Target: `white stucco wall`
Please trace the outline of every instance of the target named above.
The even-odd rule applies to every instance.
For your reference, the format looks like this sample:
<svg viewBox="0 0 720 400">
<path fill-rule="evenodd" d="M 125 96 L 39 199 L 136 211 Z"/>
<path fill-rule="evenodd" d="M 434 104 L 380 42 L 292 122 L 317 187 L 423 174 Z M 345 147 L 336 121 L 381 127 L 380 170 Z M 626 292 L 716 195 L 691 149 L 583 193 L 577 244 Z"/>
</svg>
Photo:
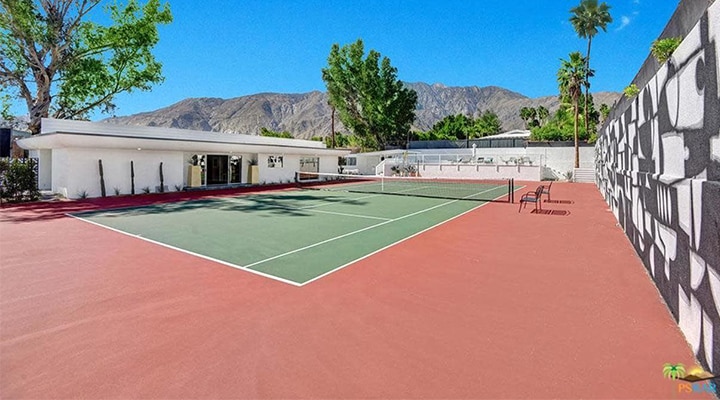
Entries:
<svg viewBox="0 0 720 400">
<path fill-rule="evenodd" d="M 38 159 L 38 190 L 51 190 L 52 186 L 52 154 L 51 150 L 30 150 L 28 154 L 30 158 Z"/>
<path fill-rule="evenodd" d="M 79 198 L 83 192 L 89 197 L 101 197 L 101 190 L 98 160 L 102 160 L 106 193 L 109 197 L 115 194 L 115 188 L 119 189 L 120 194 L 131 194 L 130 160 L 134 161 L 135 185 L 135 194 L 143 193 L 143 188 L 148 187 L 153 193 L 160 184 L 159 166 L 162 161 L 163 167 L 164 183 L 168 191 L 175 191 L 175 185 L 183 186 L 183 171 L 185 164 L 182 151 L 167 151 L 83 149 L 58 149 L 52 150 L 52 191 L 69 198 Z"/>
<path fill-rule="evenodd" d="M 259 179 L 259 184 L 279 183 L 292 182 L 294 179 L 294 175 L 295 171 L 299 170 L 299 156 L 293 155 L 287 155 L 280 153 L 262 153 L 258 155 Z M 276 162 L 274 167 L 269 167 L 268 158 L 271 156 L 283 156 L 283 161 L 281 166 Z"/>
<path fill-rule="evenodd" d="M 542 166 L 501 165 L 460 164 L 426 164 L 419 167 L 419 175 L 423 177 L 471 178 L 478 179 L 508 179 L 512 178 L 520 180 L 539 181 L 541 177 Z"/>
<path fill-rule="evenodd" d="M 533 162 L 533 166 L 544 166 L 538 179 L 547 178 L 555 179 L 564 177 L 566 173 L 573 170 L 574 164 L 574 147 L 528 147 L 526 148 L 476 148 L 476 157 L 493 158 L 493 164 L 505 165 L 503 160 L 507 160 L 511 157 L 529 157 Z M 440 163 L 439 158 L 435 157 L 435 161 L 430 160 L 431 155 L 447 156 L 442 160 L 458 157 L 466 158 L 468 161 L 472 156 L 472 149 L 419 149 L 411 151 L 426 156 L 427 162 L 432 163 Z M 375 167 L 380 161 L 379 156 L 364 156 L 360 153 L 352 155 L 357 157 L 357 168 L 360 174 L 369 175 L 375 175 Z M 580 147 L 580 168 L 595 168 L 595 147 Z"/>
<path fill-rule="evenodd" d="M 320 156 L 319 172 L 324 173 L 338 173 L 338 156 Z"/>
</svg>

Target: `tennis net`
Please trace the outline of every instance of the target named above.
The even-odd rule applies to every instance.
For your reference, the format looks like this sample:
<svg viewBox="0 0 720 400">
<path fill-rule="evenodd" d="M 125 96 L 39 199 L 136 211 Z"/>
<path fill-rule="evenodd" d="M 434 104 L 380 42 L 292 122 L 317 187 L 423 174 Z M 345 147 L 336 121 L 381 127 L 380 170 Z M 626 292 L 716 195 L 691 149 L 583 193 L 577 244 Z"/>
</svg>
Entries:
<svg viewBox="0 0 720 400">
<path fill-rule="evenodd" d="M 381 194 L 461 200 L 494 201 L 513 202 L 514 183 L 513 179 L 476 179 L 436 177 L 412 177 L 378 176 L 323 173 L 297 172 L 295 176 L 298 187 L 306 189 Z"/>
</svg>

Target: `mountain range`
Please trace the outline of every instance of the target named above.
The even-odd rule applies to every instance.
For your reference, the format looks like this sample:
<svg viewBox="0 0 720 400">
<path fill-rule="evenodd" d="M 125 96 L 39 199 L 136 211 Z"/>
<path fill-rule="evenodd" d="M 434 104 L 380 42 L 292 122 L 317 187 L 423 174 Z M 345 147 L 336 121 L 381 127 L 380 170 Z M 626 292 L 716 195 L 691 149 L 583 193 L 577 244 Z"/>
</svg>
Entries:
<svg viewBox="0 0 720 400">
<path fill-rule="evenodd" d="M 120 117 L 110 118 L 104 121 L 121 124 L 164 127 L 233 133 L 258 134 L 262 127 L 275 131 L 287 131 L 297 138 L 309 139 L 315 136 L 328 137 L 331 131 L 331 111 L 326 93 L 318 91 L 298 94 L 262 93 L 228 99 L 214 98 L 189 98 L 161 109 Z M 497 86 L 479 87 L 448 87 L 441 84 L 405 83 L 418 93 L 418 102 L 413 130 L 427 131 L 445 116 L 459 114 L 478 116 L 481 111 L 492 110 L 499 116 L 504 131 L 524 128 L 524 123 L 519 116 L 519 110 L 523 107 L 533 107 L 544 106 L 552 112 L 559 107 L 558 96 L 531 98 Z M 596 106 L 604 103 L 610 106 L 620 97 L 620 93 L 608 92 L 593 93 Z M 342 133 L 345 129 L 336 118 L 335 130 Z"/>
</svg>

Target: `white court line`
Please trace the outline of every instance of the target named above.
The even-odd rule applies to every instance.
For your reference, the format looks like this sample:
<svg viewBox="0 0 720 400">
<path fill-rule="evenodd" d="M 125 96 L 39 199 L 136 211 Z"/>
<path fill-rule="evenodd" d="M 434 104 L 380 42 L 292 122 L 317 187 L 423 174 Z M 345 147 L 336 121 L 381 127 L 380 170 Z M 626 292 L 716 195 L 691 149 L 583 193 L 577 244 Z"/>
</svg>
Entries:
<svg viewBox="0 0 720 400">
<path fill-rule="evenodd" d="M 301 207 L 298 208 L 300 209 L 306 209 L 320 207 L 328 205 L 336 205 L 339 203 L 332 203 L 327 202 L 323 203 L 318 204 Z M 355 198 L 350 198 L 350 200 L 360 200 L 368 198 L 377 197 L 383 195 L 381 194 L 370 194 L 372 195 L 363 196 Z M 342 193 L 358 193 L 356 192 L 346 192 L 346 191 Z M 332 191 L 326 190 L 327 192 L 331 192 Z"/>
<path fill-rule="evenodd" d="M 471 209 L 436 224 L 409 236 L 399 240 L 379 249 L 353 260 L 334 269 L 326 272 L 300 284 L 299 286 L 304 286 L 329 275 L 344 268 L 371 256 L 389 248 L 412 238 L 446 223 L 462 216 L 477 209 L 490 203 L 489 201 L 481 204 Z M 498 188 L 494 188 L 475 194 L 481 194 Z M 506 195 L 505 193 L 492 200 L 496 200 Z M 451 203 L 459 200 L 455 200 L 450 202 Z"/>
<path fill-rule="evenodd" d="M 268 278 L 288 284 L 298 287 L 302 285 L 299 283 L 259 271 L 221 260 L 174 246 L 127 232 L 117 229 L 76 216 L 72 214 L 66 213 L 65 215 L 93 225 L 101 227 L 124 235 L 145 241 L 151 243 L 187 254 L 224 265 L 233 268 L 245 271 Z"/>
<path fill-rule="evenodd" d="M 432 210 L 461 200 L 463 199 L 456 199 L 408 214 L 373 225 L 353 231 L 306 246 L 293 250 L 246 265 L 245 267 L 248 268 L 264 263 L 299 252 L 325 244 L 334 241 L 353 235 L 372 229 L 394 222 Z M 473 194 L 476 195 L 497 189 L 496 187 L 485 191 Z"/>
<path fill-rule="evenodd" d="M 306 210 L 310 212 L 335 215 L 358 218 L 369 219 L 381 220 L 386 221 L 391 219 L 389 218 L 379 217 L 367 215 L 326 211 L 310 209 L 309 207 L 295 207 L 273 204 L 270 206 L 277 209 L 291 210 L 290 211 Z M 248 201 L 239 200 L 231 199 L 230 201 L 237 204 L 256 204 L 256 203 Z M 324 204 L 320 204 L 319 206 L 326 205 Z"/>
<path fill-rule="evenodd" d="M 392 219 L 388 218 L 379 217 L 357 214 L 343 213 L 337 212 L 327 211 L 308 209 L 308 211 L 313 212 L 319 213 L 336 215 L 352 217 L 368 219 L 373 219 L 386 221 L 390 221 Z"/>
<path fill-rule="evenodd" d="M 296 282 L 249 268 L 250 267 L 292 254 L 352 235 L 365 231 L 432 210 L 461 200 L 463 199 L 456 199 L 406 215 L 392 219 L 313 244 L 253 263 L 243 266 L 235 264 L 184 249 L 171 245 L 114 228 L 68 213 L 65 215 L 96 226 L 167 248 L 233 268 L 245 271 L 294 286 L 301 287 L 346 267 L 354 263 L 436 227 L 470 212 L 487 204 L 487 202 L 416 233 L 338 267 L 302 283 Z M 493 188 L 472 195 L 478 195 L 498 188 Z M 382 196 L 379 194 L 364 196 L 363 198 Z"/>
</svg>

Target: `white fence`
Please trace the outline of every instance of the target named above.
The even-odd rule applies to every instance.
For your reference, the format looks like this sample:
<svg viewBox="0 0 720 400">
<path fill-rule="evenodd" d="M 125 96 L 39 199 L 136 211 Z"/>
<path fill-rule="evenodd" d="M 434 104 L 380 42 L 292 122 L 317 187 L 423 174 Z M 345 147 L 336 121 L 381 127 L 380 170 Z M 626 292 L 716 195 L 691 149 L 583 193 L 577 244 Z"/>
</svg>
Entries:
<svg viewBox="0 0 720 400">
<path fill-rule="evenodd" d="M 412 176 L 417 175 L 425 177 L 475 178 L 480 179 L 513 179 L 539 181 L 542 177 L 542 157 L 531 157 L 519 155 L 494 158 L 490 157 L 478 157 L 474 158 L 458 154 L 409 154 L 403 157 L 388 158 L 382 161 L 377 165 L 375 174 L 387 176 Z"/>
</svg>

